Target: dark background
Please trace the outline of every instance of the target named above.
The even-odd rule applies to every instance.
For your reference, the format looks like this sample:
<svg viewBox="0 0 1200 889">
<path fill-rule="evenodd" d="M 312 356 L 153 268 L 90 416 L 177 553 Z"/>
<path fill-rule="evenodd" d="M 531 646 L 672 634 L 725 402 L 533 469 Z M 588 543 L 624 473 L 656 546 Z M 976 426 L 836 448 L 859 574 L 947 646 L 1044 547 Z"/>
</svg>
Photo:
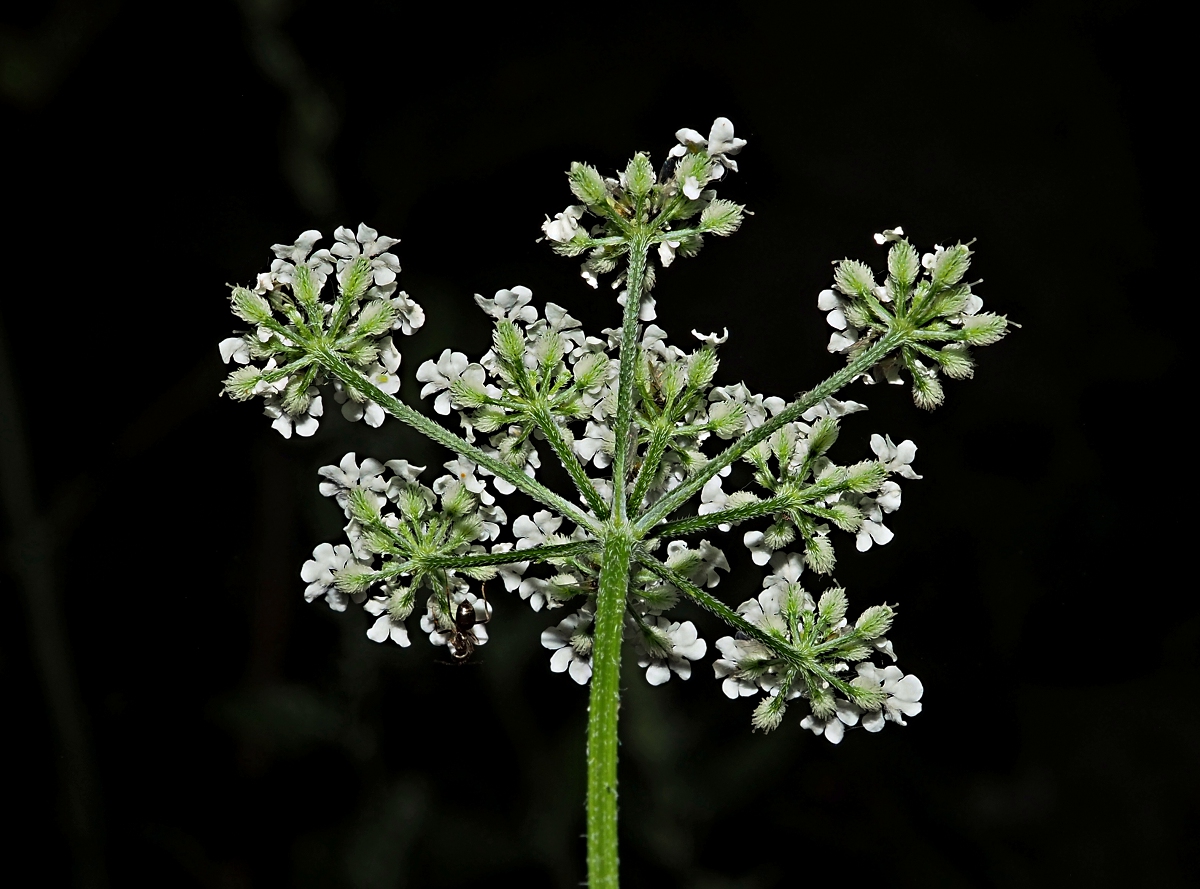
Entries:
<svg viewBox="0 0 1200 889">
<path fill-rule="evenodd" d="M 452 669 L 420 637 L 408 651 L 366 640 L 367 616 L 303 603 L 299 567 L 317 543 L 339 539 L 341 513 L 316 492 L 316 469 L 348 452 L 438 465 L 445 458 L 394 421 L 375 431 L 328 415 L 315 439 L 283 441 L 254 407 L 221 400 L 218 342 L 235 327 L 225 288 L 268 267 L 271 243 L 361 220 L 400 238 L 401 285 L 427 309 L 429 324 L 404 344 L 404 398 L 416 400 L 415 368 L 448 345 L 478 357 L 490 333 L 470 296 L 521 283 L 571 309 L 592 333 L 618 319 L 611 290 L 592 291 L 537 238 L 540 221 L 571 201 L 562 173 L 577 158 L 611 172 L 639 149 L 661 160 L 677 129 L 728 115 L 749 144 L 723 193 L 755 211 L 742 230 L 660 276 L 659 321 L 680 344 L 692 329 L 731 328 L 718 380 L 785 397 L 837 369 L 815 299 L 843 255 L 883 262 L 870 234 L 901 223 L 920 247 L 974 238 L 985 303 L 1024 326 L 980 355 L 976 380 L 949 384 L 947 406 L 925 415 L 899 386 L 853 390 L 872 410 L 847 421 L 835 457 L 859 460 L 873 431 L 916 440 L 923 481 L 906 483 L 894 542 L 863 555 L 843 536 L 838 574 L 855 606 L 900 601 L 894 640 L 903 666 L 925 682 L 924 714 L 877 736 L 855 731 L 837 748 L 799 728 L 797 714 L 766 738 L 749 731 L 750 703 L 726 701 L 705 659 L 691 681 L 652 689 L 630 668 L 622 717 L 622 856 L 624 885 L 755 889 L 829 880 L 930 886 L 1184 885 L 1197 808 L 1194 599 L 1170 573 L 1171 558 L 1192 546 L 1191 447 L 1171 434 L 1189 369 L 1171 331 L 1188 315 L 1192 272 L 1177 254 L 1195 235 L 1172 219 L 1180 193 L 1183 58 L 1167 47 L 1173 26 L 1139 4 L 917 2 L 775 16 L 734 5 L 556 7 L 543 15 L 376 3 L 213 2 L 167 12 L 158 4 L 108 1 L 8 10 L 0 27 L 0 119 L 6 147 L 7 288 L 0 301 L 1 583 L 9 609 L 1 626 L 8 861 L 35 866 L 40 886 L 361 887 L 572 886 L 583 880 L 584 690 L 550 671 L 537 634 L 557 619 L 504 597 L 477 665 Z M 722 538 L 735 570 L 716 590 L 734 605 L 760 588 L 737 534 Z M 681 606 L 711 644 L 723 631 L 708 615 Z"/>
</svg>

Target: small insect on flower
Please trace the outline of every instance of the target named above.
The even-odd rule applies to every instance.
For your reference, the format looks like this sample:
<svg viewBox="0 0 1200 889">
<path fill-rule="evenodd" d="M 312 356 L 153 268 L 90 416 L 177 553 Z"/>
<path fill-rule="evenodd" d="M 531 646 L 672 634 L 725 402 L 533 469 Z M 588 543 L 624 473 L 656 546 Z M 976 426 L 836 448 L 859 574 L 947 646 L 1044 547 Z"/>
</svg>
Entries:
<svg viewBox="0 0 1200 889">
<path fill-rule="evenodd" d="M 479 619 L 476 606 L 469 598 L 459 602 L 455 610 L 452 626 L 449 630 L 447 644 L 453 658 L 460 663 L 470 658 L 476 646 L 485 641 L 476 636 L 475 627 L 489 623 L 491 615 L 491 607 L 486 595 L 486 584 L 481 584 L 480 597 L 483 604 L 484 619 Z"/>
</svg>

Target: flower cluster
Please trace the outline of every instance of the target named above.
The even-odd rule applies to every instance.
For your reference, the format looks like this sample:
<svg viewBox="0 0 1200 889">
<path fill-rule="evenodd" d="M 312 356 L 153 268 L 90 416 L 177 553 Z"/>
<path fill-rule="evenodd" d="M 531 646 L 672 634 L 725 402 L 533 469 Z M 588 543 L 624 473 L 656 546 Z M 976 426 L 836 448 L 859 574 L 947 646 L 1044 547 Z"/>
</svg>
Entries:
<svg viewBox="0 0 1200 889">
<path fill-rule="evenodd" d="M 887 604 L 866 609 L 852 626 L 846 617 L 847 603 L 844 591 L 836 587 L 825 592 L 816 603 L 798 582 L 805 562 L 795 553 L 777 553 L 770 562 L 774 573 L 765 578 L 762 593 L 738 606 L 738 613 L 767 636 L 796 654 L 792 660 L 783 658 L 769 645 L 740 633 L 716 641 L 721 657 L 713 665 L 725 695 L 731 699 L 765 693 L 751 719 L 755 728 L 768 731 L 778 726 L 790 702 L 802 698 L 811 710 L 800 724 L 838 744 L 846 728 L 861 725 L 872 733 L 881 730 L 886 720 L 905 725 L 903 718 L 921 712 L 922 683 L 913 675 L 905 676 L 894 664 L 881 669 L 867 659 L 880 653 L 896 660 L 891 644 L 884 635 L 891 625 L 894 611 Z M 857 675 L 850 679 L 851 664 Z"/>
<path fill-rule="evenodd" d="M 730 235 L 741 225 L 744 207 L 716 197 L 716 190 L 706 186 L 722 178 L 727 170 L 738 171 L 734 159 L 747 142 L 734 136 L 733 124 L 726 118 L 716 119 L 707 138 L 687 127 L 676 132 L 679 143 L 669 151 L 668 161 L 658 176 L 646 155 L 638 153 L 616 178 L 604 178 L 592 166 L 573 162 L 568 174 L 571 190 L 580 203 L 571 205 L 551 219 L 547 216 L 541 230 L 562 256 L 588 255 L 581 268 L 581 275 L 592 288 L 598 287 L 599 277 L 616 269 L 629 250 L 628 236 L 632 224 L 653 223 L 659 231 L 652 241 L 658 263 L 665 269 L 678 257 L 693 257 L 701 250 L 704 234 Z M 639 317 L 643 322 L 656 319 L 655 301 L 650 294 L 656 279 L 655 264 L 649 261 L 645 269 L 644 288 L 640 298 Z M 587 213 L 599 220 L 589 231 L 580 224 Z M 610 286 L 619 290 L 627 277 L 619 273 Z M 623 290 L 618 298 L 622 306 L 627 295 Z"/>
<path fill-rule="evenodd" d="M 240 365 L 226 379 L 224 392 L 239 401 L 262 396 L 273 427 L 285 437 L 314 435 L 325 409 L 321 387 L 332 381 L 333 396 L 347 419 L 378 427 L 385 417 L 384 409 L 361 390 L 331 379 L 313 355 L 322 349 L 359 371 L 367 384 L 390 396 L 398 390 L 401 355 L 392 338 L 395 331 L 410 335 L 424 324 L 424 310 L 397 287 L 398 259 L 388 250 L 398 242 L 363 224 L 356 231 L 339 226 L 332 248 L 312 251 L 321 234 L 307 230 L 292 245 L 276 244 L 270 271 L 260 274 L 254 288 L 233 287 L 231 300 L 234 313 L 253 327 L 219 343 L 222 360 Z M 324 295 L 329 277 L 335 276 L 338 294 L 329 301 Z"/>
<path fill-rule="evenodd" d="M 309 584 L 305 595 L 310 601 L 323 596 L 333 610 L 345 610 L 349 600 L 361 605 L 376 619 L 366 635 L 377 642 L 389 639 L 406 648 L 410 643 L 406 622 L 421 588 L 430 591 L 420 626 L 434 645 L 452 645 L 457 635 L 453 619 L 460 602 L 468 601 L 484 621 L 491 613 L 470 588 L 470 580 L 487 581 L 501 572 L 494 564 L 455 568 L 442 566 L 437 560 L 488 553 L 484 544 L 496 540 L 507 517 L 472 471 L 474 467 L 461 459 L 445 463 L 446 472 L 427 487 L 416 480 L 425 468 L 401 459 L 381 463 L 370 457 L 359 463 L 351 452 L 338 465 L 321 467 L 321 494 L 335 499 L 349 521 L 345 528 L 350 545 L 320 544 L 302 570 L 302 578 Z M 525 565 L 504 564 L 506 587 L 516 586 Z M 484 644 L 488 638 L 482 626 L 474 629 L 474 644 Z M 512 544 L 494 544 L 491 552 L 508 553 Z"/>
<path fill-rule="evenodd" d="M 901 324 L 913 331 L 913 341 L 904 345 L 897 354 L 878 363 L 861 377 L 867 383 L 882 381 L 901 385 L 901 370 L 908 370 L 915 404 L 929 410 L 944 402 L 944 391 L 938 379 L 938 371 L 953 379 L 970 378 L 975 370 L 969 347 L 991 345 L 1004 336 L 1010 324 L 1005 316 L 981 312 L 983 302 L 964 278 L 973 255 L 968 245 L 936 246 L 934 252 L 921 256 L 903 236 L 902 227 L 874 235 L 878 245 L 890 244 L 885 282 L 880 284 L 867 264 L 847 259 L 835 265 L 834 288 L 820 292 L 817 306 L 827 313 L 827 321 L 835 330 L 828 345 L 829 352 L 844 352 L 851 361 L 887 332 Z"/>
<path fill-rule="evenodd" d="M 378 427 L 389 414 L 448 449 L 453 456 L 430 486 L 418 481 L 425 467 L 349 455 L 320 471 L 320 493 L 335 500 L 347 518 L 344 542 L 319 544 L 301 570 L 308 600 L 323 598 L 334 611 L 360 604 L 370 617 L 368 638 L 410 646 L 410 618 L 424 596 L 418 624 L 431 642 L 461 659 L 486 642 L 492 606 L 482 584 L 514 593 L 537 612 L 571 608 L 540 636 L 553 670 L 593 687 L 593 699 L 618 696 L 617 657 L 592 658 L 597 643 L 626 646 L 652 686 L 687 677 L 709 647 L 691 620 L 678 620 L 672 611 L 684 598 L 724 620 L 735 632 L 716 641 L 715 673 L 728 698 L 760 696 L 751 723 L 763 731 L 777 727 L 791 701 L 805 702 L 802 725 L 838 744 L 849 726 L 875 731 L 921 712 L 922 683 L 876 657 L 896 658 L 887 636 L 895 611 L 887 604 L 868 608 L 851 624 L 844 590 L 832 585 L 816 600 L 799 583 L 805 571 L 827 576 L 835 569 L 834 531 L 851 534 L 860 553 L 893 540 L 890 517 L 902 504 L 900 480 L 916 480 L 914 442 L 872 434 L 870 458 L 842 464 L 831 456 L 845 417 L 866 406 L 832 397 L 845 382 L 911 379 L 916 404 L 930 409 L 944 400 L 938 374 L 961 379 L 974 373 L 970 348 L 999 341 L 1010 325 L 1005 317 L 987 313 L 965 277 L 973 253 L 962 243 L 919 256 L 898 226 L 874 236 L 889 252 L 883 284 L 864 263 L 844 259 L 817 301 L 834 330 L 828 350 L 844 354 L 851 366 L 793 401 L 757 393 L 744 382 L 716 384 L 719 350 L 730 334 L 693 331 L 689 349 L 669 342 L 650 294 L 658 271 L 700 251 L 705 235 L 728 236 L 741 226 L 745 209 L 715 195 L 745 144 L 726 118 L 717 118 L 707 135 L 684 128 L 659 171 L 639 152 L 612 178 L 576 162 L 567 174 L 576 202 L 543 223 L 542 234 L 559 254 L 583 258 L 582 275 L 590 286 L 612 271 L 624 321 L 593 336 L 560 304 L 538 304 L 524 285 L 474 298 L 494 326 L 491 347 L 479 358 L 448 348 L 416 369 L 421 398 L 430 400 L 432 419 L 399 400 L 397 331 L 409 336 L 424 324 L 424 312 L 397 285 L 396 241 L 366 227 L 337 229 L 331 248 L 314 250 L 320 233 L 307 231 L 292 245 L 274 245 L 275 260 L 253 287 L 233 287 L 233 311 L 251 327 L 219 345 L 223 360 L 237 364 L 224 390 L 239 401 L 259 396 L 281 434 L 313 435 L 330 394 L 347 419 Z M 712 594 L 731 567 L 715 536 L 737 527 L 755 565 L 770 567 L 761 593 L 733 609 Z M 538 477 L 544 460 L 559 462 L 575 486 L 570 498 L 546 487 Z M 538 504 L 516 516 L 502 541 L 508 518 L 497 498 L 519 491 Z M 455 414 L 461 436 L 435 421 Z"/>
</svg>

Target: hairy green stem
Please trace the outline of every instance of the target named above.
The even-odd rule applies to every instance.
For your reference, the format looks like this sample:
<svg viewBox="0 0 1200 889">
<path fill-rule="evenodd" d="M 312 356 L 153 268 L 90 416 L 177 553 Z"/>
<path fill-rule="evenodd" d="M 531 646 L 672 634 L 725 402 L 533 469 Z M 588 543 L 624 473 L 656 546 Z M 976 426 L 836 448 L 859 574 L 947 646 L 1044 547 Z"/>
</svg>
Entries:
<svg viewBox="0 0 1200 889">
<path fill-rule="evenodd" d="M 613 493 L 613 514 L 619 519 L 624 519 L 627 513 L 626 500 L 627 467 L 634 392 L 635 365 L 641 351 L 637 339 L 638 319 L 648 245 L 648 236 L 639 229 L 629 241 L 630 258 L 627 279 L 626 302 L 624 307 L 620 356 L 617 411 L 614 426 Z"/>
<path fill-rule="evenodd" d="M 638 471 L 630 501 L 636 510 L 640 505 L 656 475 L 664 453 L 674 433 L 674 429 L 660 418 L 653 429 L 649 443 Z"/>
<path fill-rule="evenodd" d="M 632 548 L 628 526 L 610 526 L 604 538 L 593 642 L 587 754 L 587 853 L 589 889 L 615 889 L 619 885 L 617 828 L 618 818 L 617 805 L 618 713 L 620 697 L 620 668 L 623 621 L 627 598 Z"/>
<path fill-rule="evenodd" d="M 531 412 L 532 418 L 571 477 L 580 493 L 597 516 L 602 519 L 607 518 L 610 507 L 603 501 L 579 460 L 566 441 L 559 426 L 554 420 L 545 402 L 537 402 Z"/>
<path fill-rule="evenodd" d="M 703 515 L 691 516 L 656 527 L 654 531 L 656 537 L 675 537 L 710 529 L 724 523 L 735 524 L 780 511 L 788 507 L 794 500 L 791 496 L 780 495 L 741 506 Z"/>
<path fill-rule="evenodd" d="M 594 534 L 599 530 L 597 522 L 569 501 L 534 480 L 521 471 L 489 455 L 476 446 L 466 441 L 392 396 L 378 389 L 343 360 L 325 348 L 316 350 L 316 359 L 331 373 L 352 389 L 368 397 L 397 419 L 452 451 L 466 457 L 504 479 L 534 499 Z"/>
<path fill-rule="evenodd" d="M 799 667 L 811 669 L 813 665 L 813 658 L 806 657 L 784 640 L 765 631 L 683 576 L 640 548 L 635 554 L 638 562 L 660 578 L 674 586 L 706 610 L 722 619 L 727 623 L 777 654 L 780 659 Z"/>
<path fill-rule="evenodd" d="M 447 568 L 462 569 L 510 564 L 517 562 L 532 561 L 542 562 L 566 558 L 598 550 L 600 545 L 592 539 L 564 544 L 549 545 L 505 552 L 464 554 L 465 555 L 433 555 L 410 560 L 405 563 L 414 569 L 429 568 Z"/>
<path fill-rule="evenodd" d="M 900 331 L 890 331 L 878 341 L 837 372 L 813 389 L 805 393 L 778 415 L 750 432 L 704 465 L 685 482 L 648 508 L 635 524 L 635 533 L 642 537 L 649 536 L 657 522 L 677 509 L 701 489 L 709 479 L 784 425 L 794 421 L 804 412 L 835 392 L 869 369 L 894 349 L 904 344 L 907 333 Z"/>
</svg>

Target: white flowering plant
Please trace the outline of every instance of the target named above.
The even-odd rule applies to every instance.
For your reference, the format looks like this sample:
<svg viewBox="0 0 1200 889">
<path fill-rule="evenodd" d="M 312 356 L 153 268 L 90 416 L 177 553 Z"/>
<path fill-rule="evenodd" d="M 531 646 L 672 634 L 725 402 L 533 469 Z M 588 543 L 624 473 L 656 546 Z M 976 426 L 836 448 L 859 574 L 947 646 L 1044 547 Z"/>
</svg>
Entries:
<svg viewBox="0 0 1200 889">
<path fill-rule="evenodd" d="M 843 259 L 816 301 L 833 330 L 828 350 L 845 356 L 845 366 L 793 400 L 752 393 L 744 383 L 717 385 L 718 351 L 729 335 L 699 333 L 689 348 L 667 343 L 652 294 L 659 270 L 697 254 L 707 236 L 731 236 L 743 223 L 744 207 L 715 194 L 744 145 L 727 119 L 717 118 L 707 136 L 682 128 L 660 171 L 640 152 L 613 178 L 575 162 L 567 175 L 576 202 L 543 223 L 543 237 L 560 256 L 583 257 L 582 278 L 595 289 L 608 274 L 622 309 L 622 325 L 589 335 L 562 305 L 538 303 L 521 285 L 474 300 L 495 323 L 491 349 L 477 359 L 448 348 L 416 371 L 437 417 L 458 416 L 461 435 L 399 399 L 400 335 L 414 335 L 426 321 L 423 309 L 398 287 L 397 241 L 369 227 L 338 228 L 329 249 L 316 249 L 316 230 L 273 248 L 275 259 L 253 286 L 232 288 L 232 310 L 249 327 L 219 344 L 223 359 L 236 364 L 223 391 L 236 400 L 263 399 L 265 412 L 283 437 L 313 435 L 332 397 L 345 419 L 379 427 L 389 416 L 444 446 L 451 458 L 427 485 L 422 466 L 350 455 L 320 470 L 320 491 L 345 511 L 345 542 L 319 544 L 301 570 L 307 600 L 322 598 L 337 612 L 359 604 L 369 615 L 368 639 L 409 647 L 413 611 L 422 634 L 460 660 L 488 641 L 486 628 L 501 586 L 537 611 L 570 610 L 540 635 L 553 670 L 590 687 L 587 800 L 588 876 L 591 887 L 617 886 L 617 726 L 620 661 L 626 645 L 652 686 L 687 677 L 709 648 L 692 621 L 673 618 L 676 607 L 690 601 L 726 622 L 731 634 L 716 640 L 715 674 L 727 698 L 756 697 L 751 725 L 766 732 L 777 727 L 793 706 L 804 711 L 798 723 L 836 744 L 850 727 L 875 732 L 921 712 L 922 684 L 899 668 L 890 638 L 895 606 L 874 604 L 852 618 L 845 590 L 831 583 L 838 532 L 849 534 L 860 552 L 891 541 L 890 517 L 901 505 L 900 479 L 914 480 L 915 444 L 875 433 L 862 460 L 838 464 L 831 455 L 843 417 L 866 407 L 834 396 L 854 381 L 910 383 L 916 405 L 931 410 L 945 399 L 939 376 L 958 380 L 973 375 L 972 349 L 999 341 L 1010 326 L 1006 317 L 986 312 L 966 277 L 973 251 L 962 243 L 920 254 L 897 227 L 874 236 L 888 250 L 883 281 L 865 263 Z M 758 594 L 733 608 L 712 593 L 731 566 L 710 538 L 736 527 L 764 577 Z M 556 492 L 537 478 L 544 458 L 559 461 L 575 485 L 569 493 Z M 498 499 L 518 490 L 541 507 L 511 520 Z M 724 488 L 736 460 L 748 462 L 752 481 L 738 491 Z"/>
</svg>

